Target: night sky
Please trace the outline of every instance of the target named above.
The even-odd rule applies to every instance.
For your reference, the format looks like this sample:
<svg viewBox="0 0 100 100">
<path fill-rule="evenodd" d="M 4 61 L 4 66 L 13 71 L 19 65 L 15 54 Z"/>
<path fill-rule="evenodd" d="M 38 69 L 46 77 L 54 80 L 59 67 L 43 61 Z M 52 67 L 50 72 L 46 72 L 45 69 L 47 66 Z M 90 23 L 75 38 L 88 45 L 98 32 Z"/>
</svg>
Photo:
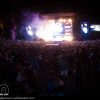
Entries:
<svg viewBox="0 0 100 100">
<path fill-rule="evenodd" d="M 92 1 L 83 0 L 85 1 L 81 0 L 0 0 L 0 4 L 1 10 L 0 8 L 1 14 L 5 13 L 16 12 L 21 10 L 22 9 L 30 9 L 34 11 L 34 10 L 39 11 L 45 12 L 46 13 L 61 12 L 75 12 L 87 14 L 87 13 L 90 14 L 98 14 L 100 11 L 99 12 L 100 6 L 99 1 L 93 0 L 95 1 L 90 0 Z"/>
</svg>

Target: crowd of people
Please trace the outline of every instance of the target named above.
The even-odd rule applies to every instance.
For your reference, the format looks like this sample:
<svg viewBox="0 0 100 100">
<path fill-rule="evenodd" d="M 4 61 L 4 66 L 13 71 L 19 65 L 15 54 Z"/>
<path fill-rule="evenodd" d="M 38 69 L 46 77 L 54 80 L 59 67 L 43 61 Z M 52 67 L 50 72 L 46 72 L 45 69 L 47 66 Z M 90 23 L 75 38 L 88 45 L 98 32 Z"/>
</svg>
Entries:
<svg viewBox="0 0 100 100">
<path fill-rule="evenodd" d="M 10 90 L 9 95 L 14 96 L 57 96 L 78 95 L 91 95 L 95 94 L 97 95 L 99 94 L 98 90 L 100 89 L 100 84 L 99 86 L 100 80 L 100 42 L 99 40 L 87 41 L 75 41 L 71 42 L 55 43 L 50 43 L 42 42 L 36 41 L 38 42 L 30 41 L 22 41 L 16 40 L 18 41 L 6 40 L 0 39 L 0 84 L 4 83 L 7 84 Z"/>
</svg>

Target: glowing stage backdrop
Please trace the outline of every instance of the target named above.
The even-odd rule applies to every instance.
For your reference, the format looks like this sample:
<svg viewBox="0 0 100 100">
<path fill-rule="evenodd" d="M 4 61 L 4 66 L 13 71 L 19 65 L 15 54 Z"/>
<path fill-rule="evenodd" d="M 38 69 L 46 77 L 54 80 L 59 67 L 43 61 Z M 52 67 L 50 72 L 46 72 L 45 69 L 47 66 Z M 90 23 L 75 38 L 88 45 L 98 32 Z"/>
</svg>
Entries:
<svg viewBox="0 0 100 100">
<path fill-rule="evenodd" d="M 45 18 L 43 15 L 41 19 L 38 15 L 36 16 L 34 16 L 36 17 L 32 19 L 31 23 L 26 26 L 26 30 L 28 35 L 32 37 L 32 39 L 37 38 L 37 39 L 41 39 L 47 41 L 72 41 L 73 39 L 73 19 L 70 17 L 61 17 L 57 18 L 51 17 L 46 16 Z"/>
</svg>

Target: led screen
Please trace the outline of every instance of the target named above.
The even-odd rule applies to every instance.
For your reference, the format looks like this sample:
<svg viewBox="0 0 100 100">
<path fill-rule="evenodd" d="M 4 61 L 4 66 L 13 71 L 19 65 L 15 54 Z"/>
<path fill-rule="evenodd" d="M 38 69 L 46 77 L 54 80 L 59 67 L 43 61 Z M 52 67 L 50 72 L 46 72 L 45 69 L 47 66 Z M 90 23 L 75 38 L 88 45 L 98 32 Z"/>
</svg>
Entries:
<svg viewBox="0 0 100 100">
<path fill-rule="evenodd" d="M 91 32 L 92 31 L 99 31 L 100 33 L 100 25 L 92 25 L 94 24 L 90 25 Z"/>
<path fill-rule="evenodd" d="M 81 25 L 81 29 L 82 33 L 83 33 L 87 34 L 89 31 L 89 26 L 88 22 L 82 22 Z"/>
</svg>

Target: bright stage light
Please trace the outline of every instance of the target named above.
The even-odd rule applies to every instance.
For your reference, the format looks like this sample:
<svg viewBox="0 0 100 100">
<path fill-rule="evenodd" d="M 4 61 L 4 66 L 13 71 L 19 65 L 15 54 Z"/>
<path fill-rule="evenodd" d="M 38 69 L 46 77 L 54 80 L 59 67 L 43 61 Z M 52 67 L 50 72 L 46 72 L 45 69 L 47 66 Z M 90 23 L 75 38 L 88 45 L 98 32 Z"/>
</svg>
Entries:
<svg viewBox="0 0 100 100">
<path fill-rule="evenodd" d="M 88 31 L 87 27 L 83 27 L 83 31 L 84 33 L 88 33 Z"/>
<path fill-rule="evenodd" d="M 59 19 L 59 22 L 66 22 L 66 19 Z"/>
<path fill-rule="evenodd" d="M 62 22 L 56 22 L 53 20 L 49 20 L 49 22 L 47 21 L 48 22 L 44 21 L 47 23 L 42 24 L 39 28 L 36 33 L 36 36 L 46 41 L 72 41 L 73 39 L 73 35 L 72 37 L 71 32 L 72 29 L 68 29 L 72 27 L 71 26 L 67 27 L 69 28 L 65 30 L 69 32 L 66 33 L 70 33 L 71 34 L 66 34 L 66 35 L 61 33 L 65 32 L 64 31 L 64 28 Z M 64 19 L 60 19 L 59 21 L 64 21 Z M 69 20 L 70 22 L 73 20 Z"/>
<path fill-rule="evenodd" d="M 73 36 L 71 35 L 61 35 L 54 37 L 52 41 L 73 41 Z"/>
<path fill-rule="evenodd" d="M 58 35 L 63 32 L 63 27 L 61 23 L 55 23 L 54 20 L 53 20 L 49 21 L 50 22 L 46 21 L 48 22 L 40 26 L 36 33 L 36 36 L 46 41 L 52 41 L 54 36 Z"/>
<path fill-rule="evenodd" d="M 37 37 L 46 41 L 51 41 L 53 37 L 52 33 L 50 34 L 49 32 L 51 31 L 47 28 L 48 29 L 45 29 L 41 27 L 41 29 L 39 29 L 36 33 L 36 35 Z"/>
<path fill-rule="evenodd" d="M 34 33 L 30 30 L 29 29 L 28 33 L 31 37 L 33 34 Z"/>
<path fill-rule="evenodd" d="M 31 37 L 33 34 L 31 26 L 27 26 L 26 29 L 27 32 Z"/>
<path fill-rule="evenodd" d="M 62 24 L 58 23 L 54 23 L 54 25 L 51 25 L 51 29 L 53 29 L 53 33 L 55 34 L 63 32 L 63 28 Z"/>
<path fill-rule="evenodd" d="M 59 19 L 59 22 L 63 22 L 63 19 Z"/>
<path fill-rule="evenodd" d="M 71 23 L 72 23 L 72 19 L 68 19 L 68 22 Z"/>
<path fill-rule="evenodd" d="M 35 34 L 38 39 L 43 39 L 45 41 L 72 41 L 73 39 L 72 35 L 65 34 L 65 32 L 68 33 L 72 33 L 72 19 L 66 19 L 62 18 L 58 20 L 50 19 L 52 20 L 45 19 L 41 21 L 38 25 L 38 27 L 36 27 L 36 29 Z M 34 25 L 32 23 L 31 25 L 26 27 L 26 29 L 27 33 L 31 36 L 35 36 L 32 34 L 34 34 L 34 30 L 32 29 L 34 29 Z M 67 25 L 65 26 L 64 27 L 64 23 L 66 23 L 67 21 Z"/>
<path fill-rule="evenodd" d="M 55 20 L 51 19 L 53 20 L 50 20 L 51 23 L 55 23 Z"/>
<path fill-rule="evenodd" d="M 94 31 L 99 31 L 100 33 L 100 25 L 90 25 L 91 30 Z"/>
<path fill-rule="evenodd" d="M 82 22 L 81 25 L 81 29 L 82 33 L 87 34 L 88 34 L 89 30 L 89 23 L 87 22 Z"/>
<path fill-rule="evenodd" d="M 54 37 L 52 41 L 63 41 L 63 37 L 61 36 L 58 36 Z"/>
<path fill-rule="evenodd" d="M 73 36 L 67 36 L 65 37 L 64 37 L 66 41 L 73 41 Z"/>
</svg>

